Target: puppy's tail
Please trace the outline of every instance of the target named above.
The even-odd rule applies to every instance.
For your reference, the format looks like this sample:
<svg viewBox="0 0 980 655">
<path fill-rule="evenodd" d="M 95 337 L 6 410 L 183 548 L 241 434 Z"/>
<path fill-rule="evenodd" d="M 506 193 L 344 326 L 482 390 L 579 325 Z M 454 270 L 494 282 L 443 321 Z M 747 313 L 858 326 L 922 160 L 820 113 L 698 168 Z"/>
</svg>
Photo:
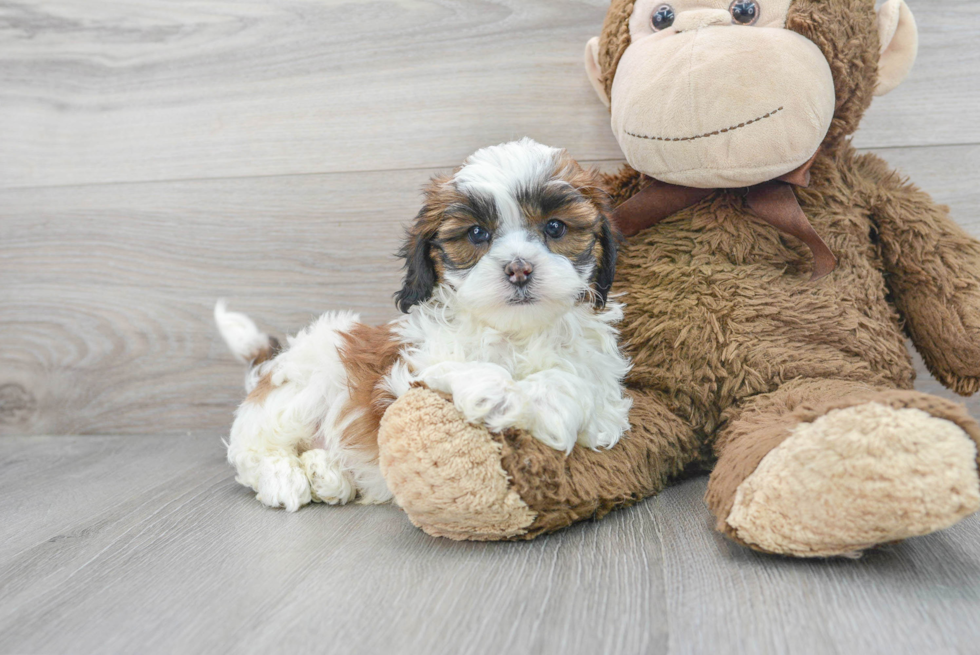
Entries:
<svg viewBox="0 0 980 655">
<path fill-rule="evenodd" d="M 262 332 L 250 318 L 242 313 L 228 311 L 225 300 L 221 299 L 216 304 L 214 311 L 214 318 L 219 331 L 231 351 L 237 359 L 253 368 L 275 357 L 281 351 L 281 345 L 276 338 Z"/>
</svg>

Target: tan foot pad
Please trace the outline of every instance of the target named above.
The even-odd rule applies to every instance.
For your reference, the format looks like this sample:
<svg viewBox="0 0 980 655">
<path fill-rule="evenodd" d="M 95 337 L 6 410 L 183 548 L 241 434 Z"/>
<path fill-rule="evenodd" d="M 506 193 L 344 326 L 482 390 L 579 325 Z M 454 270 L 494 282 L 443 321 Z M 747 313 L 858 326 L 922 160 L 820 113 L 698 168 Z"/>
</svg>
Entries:
<svg viewBox="0 0 980 655">
<path fill-rule="evenodd" d="M 487 430 L 467 423 L 451 403 L 432 391 L 417 388 L 411 390 L 388 409 L 384 416 L 379 436 L 381 469 L 397 503 L 404 509 L 413 523 L 431 535 L 460 540 L 497 540 L 523 535 L 537 516 L 511 487 L 509 477 L 501 463 L 502 446 L 492 438 Z"/>
<path fill-rule="evenodd" d="M 797 425 L 791 436 L 764 458 L 755 471 L 739 487 L 727 522 L 742 541 L 766 551 L 802 557 L 820 557 L 850 554 L 876 545 L 925 534 L 950 526 L 980 508 L 980 493 L 975 444 L 959 426 L 918 409 L 898 409 L 874 402 L 827 413 L 813 422 Z"/>
</svg>

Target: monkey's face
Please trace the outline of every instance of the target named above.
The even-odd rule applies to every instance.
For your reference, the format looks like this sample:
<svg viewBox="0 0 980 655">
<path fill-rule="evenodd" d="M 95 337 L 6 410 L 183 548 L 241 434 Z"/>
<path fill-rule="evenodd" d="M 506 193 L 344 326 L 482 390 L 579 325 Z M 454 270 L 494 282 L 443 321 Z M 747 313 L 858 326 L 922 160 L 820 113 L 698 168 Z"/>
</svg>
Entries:
<svg viewBox="0 0 980 655">
<path fill-rule="evenodd" d="M 601 70 L 598 38 L 590 42 L 586 64 L 594 85 L 611 110 L 613 130 L 629 163 L 638 170 L 668 183 L 704 188 L 751 186 L 777 177 L 804 165 L 820 147 L 834 118 L 837 101 L 831 67 L 821 49 L 802 34 L 785 28 L 792 0 L 636 0 L 628 17 L 629 44 L 612 70 Z M 845 74 L 866 75 L 866 71 L 849 71 Z"/>
<path fill-rule="evenodd" d="M 670 6 L 659 0 L 639 0 L 629 23 L 631 42 L 620 62 L 611 93 L 612 126 L 629 163 L 651 176 L 670 183 L 706 188 L 747 186 L 768 180 L 797 168 L 811 158 L 829 128 L 835 109 L 834 83 L 828 62 L 817 47 L 803 36 L 784 29 L 789 0 L 671 0 Z M 751 22 L 738 22 L 751 14 Z"/>
</svg>

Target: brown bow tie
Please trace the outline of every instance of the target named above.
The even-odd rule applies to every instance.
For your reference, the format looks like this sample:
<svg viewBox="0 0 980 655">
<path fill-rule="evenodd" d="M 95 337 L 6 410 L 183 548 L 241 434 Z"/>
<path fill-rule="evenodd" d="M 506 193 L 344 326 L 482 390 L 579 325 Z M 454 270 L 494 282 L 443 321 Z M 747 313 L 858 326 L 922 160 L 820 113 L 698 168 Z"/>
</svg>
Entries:
<svg viewBox="0 0 980 655">
<path fill-rule="evenodd" d="M 814 257 L 814 268 L 811 281 L 816 280 L 830 273 L 836 268 L 837 260 L 827 245 L 816 232 L 802 211 L 792 186 L 808 187 L 810 180 L 810 169 L 818 154 L 814 154 L 813 158 L 797 169 L 778 178 L 747 188 L 746 203 L 758 216 L 777 229 L 797 238 L 808 246 Z M 714 189 L 703 189 L 673 185 L 644 176 L 648 183 L 642 190 L 615 210 L 613 219 L 617 227 L 623 235 L 628 237 L 659 223 L 676 212 L 696 204 L 712 193 Z"/>
</svg>

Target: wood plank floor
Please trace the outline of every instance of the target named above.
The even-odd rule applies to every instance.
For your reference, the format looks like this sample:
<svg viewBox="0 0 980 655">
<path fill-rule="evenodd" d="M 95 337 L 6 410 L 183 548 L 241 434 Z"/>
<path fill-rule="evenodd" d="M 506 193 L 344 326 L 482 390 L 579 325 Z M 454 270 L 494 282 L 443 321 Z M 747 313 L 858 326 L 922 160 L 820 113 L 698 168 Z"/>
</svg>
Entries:
<svg viewBox="0 0 980 655">
<path fill-rule="evenodd" d="M 394 507 L 311 507 L 292 515 L 263 508 L 232 480 L 219 440 L 241 395 L 241 372 L 211 326 L 211 307 L 222 296 L 276 333 L 293 332 L 325 309 L 352 308 L 373 323 L 389 319 L 400 266 L 393 256 L 404 226 L 418 209 L 420 184 L 481 146 L 528 135 L 606 169 L 620 163 L 619 149 L 581 68 L 583 44 L 601 28 L 605 0 L 0 0 L 0 499 L 0 655 L 55 653 L 381 653 L 980 653 L 980 518 L 851 560 L 805 562 L 760 556 L 720 539 L 701 500 L 706 481 L 692 478 L 627 511 L 526 544 L 460 544 L 427 538 Z M 944 203 L 967 230 L 980 237 L 980 11 L 975 0 L 909 0 L 922 35 L 919 60 L 908 81 L 871 108 L 854 143 L 877 152 Z M 952 397 L 925 373 L 917 387 Z M 980 398 L 965 401 L 980 417 Z"/>
<path fill-rule="evenodd" d="M 394 507 L 308 507 L 295 514 L 263 508 L 232 480 L 216 437 L 89 437 L 0 439 L 0 526 L 0 653 L 422 653 L 607 654 L 700 653 L 974 653 L 980 634 L 980 517 L 972 517 L 952 529 L 867 554 L 861 560 L 801 561 L 762 556 L 732 544 L 713 532 L 703 500 L 704 478 L 689 479 L 641 505 L 530 543 L 479 544 L 433 539 L 420 532 Z"/>
</svg>

